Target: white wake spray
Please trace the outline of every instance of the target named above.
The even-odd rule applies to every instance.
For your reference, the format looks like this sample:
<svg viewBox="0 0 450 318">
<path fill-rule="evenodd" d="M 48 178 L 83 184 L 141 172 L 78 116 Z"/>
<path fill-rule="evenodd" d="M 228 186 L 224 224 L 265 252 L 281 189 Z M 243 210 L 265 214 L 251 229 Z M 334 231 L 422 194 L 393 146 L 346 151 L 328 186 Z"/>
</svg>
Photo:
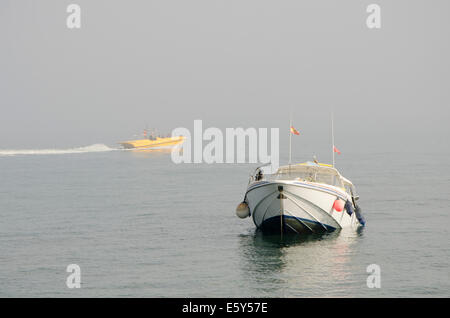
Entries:
<svg viewBox="0 0 450 318">
<path fill-rule="evenodd" d="M 15 149 L 17 150 L 11 149 L 0 149 L 0 156 L 4 156 L 27 155 L 43 155 L 64 154 L 73 154 L 84 153 L 105 152 L 117 150 L 121 149 L 108 147 L 107 145 L 101 144 L 92 144 L 94 145 L 65 149 Z"/>
</svg>

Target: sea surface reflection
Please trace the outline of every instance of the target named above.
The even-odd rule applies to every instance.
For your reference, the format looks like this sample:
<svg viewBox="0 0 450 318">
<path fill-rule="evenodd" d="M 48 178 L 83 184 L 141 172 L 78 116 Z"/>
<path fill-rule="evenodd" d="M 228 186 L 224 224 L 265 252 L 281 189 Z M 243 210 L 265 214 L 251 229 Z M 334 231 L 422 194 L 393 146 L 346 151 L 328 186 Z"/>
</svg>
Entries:
<svg viewBox="0 0 450 318">
<path fill-rule="evenodd" d="M 306 236 L 290 235 L 267 235 L 256 229 L 254 232 L 240 237 L 242 256 L 242 271 L 255 287 L 255 292 L 261 293 L 261 285 L 267 295 L 286 297 L 313 296 L 337 296 L 336 292 L 342 287 L 346 286 L 347 290 L 355 278 L 352 260 L 354 253 L 353 246 L 363 238 L 363 229 L 357 232 L 344 230 L 325 234 L 314 234 Z M 333 289 L 326 287 L 333 285 Z"/>
</svg>

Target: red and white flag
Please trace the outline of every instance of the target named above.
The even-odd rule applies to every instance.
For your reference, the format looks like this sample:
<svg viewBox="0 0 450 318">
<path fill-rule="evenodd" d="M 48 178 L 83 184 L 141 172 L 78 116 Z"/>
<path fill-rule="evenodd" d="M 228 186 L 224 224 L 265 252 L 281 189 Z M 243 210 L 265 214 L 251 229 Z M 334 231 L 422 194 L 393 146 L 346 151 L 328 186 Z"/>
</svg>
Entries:
<svg viewBox="0 0 450 318">
<path fill-rule="evenodd" d="M 341 154 L 341 153 L 333 144 L 333 151 L 339 154 Z"/>
<path fill-rule="evenodd" d="M 292 126 L 291 125 L 290 130 L 291 133 L 296 135 L 300 135 L 299 131 L 297 130 Z"/>
</svg>

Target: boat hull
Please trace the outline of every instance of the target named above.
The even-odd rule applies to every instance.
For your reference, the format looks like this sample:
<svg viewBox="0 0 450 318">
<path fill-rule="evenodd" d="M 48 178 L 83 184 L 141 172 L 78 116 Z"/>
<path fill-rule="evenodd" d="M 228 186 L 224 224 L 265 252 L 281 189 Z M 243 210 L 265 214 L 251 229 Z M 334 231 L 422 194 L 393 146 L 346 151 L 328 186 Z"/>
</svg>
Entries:
<svg viewBox="0 0 450 318">
<path fill-rule="evenodd" d="M 155 140 L 146 139 L 142 139 L 123 142 L 118 143 L 126 149 L 155 149 L 159 148 L 172 147 L 180 144 L 184 142 L 185 137 L 181 136 L 172 137 L 162 138 L 157 137 Z"/>
<path fill-rule="evenodd" d="M 338 199 L 345 201 L 350 199 L 346 193 L 334 187 L 310 183 L 291 181 L 261 181 L 250 185 L 246 194 L 246 202 L 248 203 L 253 220 L 257 227 L 266 232 L 276 232 L 304 234 L 330 232 L 349 226 L 357 226 L 357 221 L 354 214 L 350 215 L 345 209 L 341 212 L 336 211 L 333 207 L 334 202 Z"/>
</svg>

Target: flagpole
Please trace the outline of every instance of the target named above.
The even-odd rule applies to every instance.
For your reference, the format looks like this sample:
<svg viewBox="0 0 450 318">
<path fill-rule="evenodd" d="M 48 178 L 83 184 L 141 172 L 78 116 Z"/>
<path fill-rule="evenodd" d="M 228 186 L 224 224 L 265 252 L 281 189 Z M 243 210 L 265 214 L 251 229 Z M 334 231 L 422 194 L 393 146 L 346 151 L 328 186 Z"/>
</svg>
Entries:
<svg viewBox="0 0 450 318">
<path fill-rule="evenodd" d="M 335 164 L 335 159 L 334 142 L 334 117 L 333 119 L 334 115 L 332 110 L 331 116 L 332 132 L 332 163 L 334 168 Z"/>
</svg>

